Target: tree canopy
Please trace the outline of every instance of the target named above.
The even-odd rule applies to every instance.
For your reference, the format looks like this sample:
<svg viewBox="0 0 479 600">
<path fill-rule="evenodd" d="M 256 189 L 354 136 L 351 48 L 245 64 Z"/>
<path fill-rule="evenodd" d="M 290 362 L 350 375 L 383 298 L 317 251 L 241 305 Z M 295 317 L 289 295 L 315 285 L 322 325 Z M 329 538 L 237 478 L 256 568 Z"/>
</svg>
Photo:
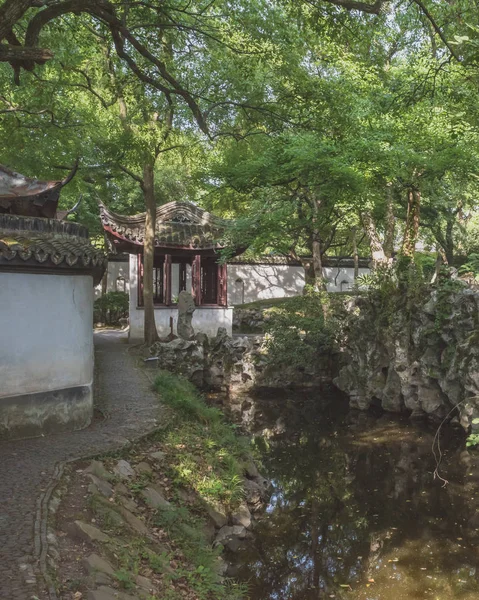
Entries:
<svg viewBox="0 0 479 600">
<path fill-rule="evenodd" d="M 68 208 L 83 194 L 84 204 L 78 218 L 98 233 L 96 198 L 123 213 L 144 211 L 142 187 L 144 163 L 150 161 L 155 174 L 153 195 L 156 203 L 187 198 L 238 220 L 237 236 L 246 237 L 253 251 L 317 257 L 316 271 L 322 256 L 359 253 L 387 257 L 420 241 L 450 263 L 475 249 L 478 163 L 479 12 L 467 0 L 439 4 L 430 0 L 361 2 L 354 0 L 277 0 L 207 0 L 151 2 L 56 0 L 4 0 L 0 5 L 0 126 L 1 162 L 30 176 L 61 177 L 80 156 L 79 175 L 65 192 L 63 201 Z"/>
</svg>

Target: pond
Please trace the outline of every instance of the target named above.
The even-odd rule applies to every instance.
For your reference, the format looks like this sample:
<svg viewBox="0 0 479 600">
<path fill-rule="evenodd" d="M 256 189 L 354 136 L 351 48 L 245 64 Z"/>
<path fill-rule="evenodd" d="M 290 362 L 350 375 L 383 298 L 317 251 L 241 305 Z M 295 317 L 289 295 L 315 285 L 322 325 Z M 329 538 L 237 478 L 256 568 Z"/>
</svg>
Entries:
<svg viewBox="0 0 479 600">
<path fill-rule="evenodd" d="M 439 472 L 448 484 L 434 477 L 436 462 L 431 449 L 436 428 L 389 415 L 378 416 L 349 411 L 345 399 L 336 392 L 327 392 L 306 397 L 266 398 L 256 400 L 253 431 L 262 456 L 264 474 L 273 481 L 273 490 L 270 500 L 255 526 L 254 536 L 231 557 L 231 574 L 249 585 L 251 600 L 307 600 L 327 598 L 358 600 L 378 600 L 448 599 L 478 600 L 479 594 L 479 459 L 465 451 L 464 435 L 451 427 L 445 427 L 441 436 L 442 462 Z"/>
</svg>

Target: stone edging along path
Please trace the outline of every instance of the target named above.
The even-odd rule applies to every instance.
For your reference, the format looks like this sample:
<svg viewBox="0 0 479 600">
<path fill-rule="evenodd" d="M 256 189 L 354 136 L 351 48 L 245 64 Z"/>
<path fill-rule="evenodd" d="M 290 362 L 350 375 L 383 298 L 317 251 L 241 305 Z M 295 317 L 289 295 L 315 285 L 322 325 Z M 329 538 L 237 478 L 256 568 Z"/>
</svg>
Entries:
<svg viewBox="0 0 479 600">
<path fill-rule="evenodd" d="M 35 521 L 35 555 L 38 566 L 38 574 L 43 579 L 42 584 L 45 583 L 45 592 L 49 600 L 58 600 L 58 596 L 53 582 L 48 571 L 48 565 L 47 560 L 49 551 L 48 530 L 49 518 L 56 516 L 57 507 L 53 505 L 53 498 L 55 490 L 61 481 L 64 473 L 65 467 L 69 464 L 84 460 L 94 459 L 98 456 L 98 452 L 86 455 L 82 455 L 60 463 L 56 465 L 50 484 L 43 495 L 39 498 L 38 503 L 37 513 Z M 155 426 L 146 431 L 142 434 L 130 439 L 125 443 L 109 448 L 102 452 L 113 452 L 122 450 L 147 438 L 160 430 L 161 426 Z"/>
<path fill-rule="evenodd" d="M 88 429 L 28 440 L 0 442 L 0 598 L 7 600 L 55 599 L 56 595 L 47 574 L 48 530 L 47 520 L 53 492 L 61 477 L 65 465 L 76 460 L 97 456 L 101 453 L 119 450 L 151 434 L 159 428 L 162 420 L 158 396 L 151 389 L 150 383 L 135 363 L 135 359 L 129 355 L 124 332 L 107 331 L 95 334 L 96 371 L 95 376 L 95 397 L 98 409 L 105 414 L 105 419 L 95 421 Z M 44 585 L 41 580 L 45 576 L 46 580 Z"/>
</svg>

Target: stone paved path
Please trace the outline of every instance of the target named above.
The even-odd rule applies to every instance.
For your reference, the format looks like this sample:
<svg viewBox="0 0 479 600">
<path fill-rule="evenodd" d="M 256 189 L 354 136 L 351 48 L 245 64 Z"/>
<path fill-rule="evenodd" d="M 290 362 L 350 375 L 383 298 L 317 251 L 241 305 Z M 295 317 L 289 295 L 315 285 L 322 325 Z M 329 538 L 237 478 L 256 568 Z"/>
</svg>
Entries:
<svg viewBox="0 0 479 600">
<path fill-rule="evenodd" d="M 36 597 L 43 599 L 47 595 L 33 573 L 39 568 L 35 550 L 39 543 L 38 534 L 34 529 L 40 497 L 52 480 L 55 466 L 60 462 L 81 456 L 116 448 L 153 428 L 160 413 L 157 398 L 144 374 L 137 368 L 135 358 L 128 353 L 125 334 L 115 331 L 95 333 L 96 372 L 95 377 L 95 403 L 107 415 L 106 419 L 97 421 L 88 429 L 72 433 L 64 433 L 43 438 L 13 442 L 0 442 L 0 600 L 30 600 Z"/>
</svg>

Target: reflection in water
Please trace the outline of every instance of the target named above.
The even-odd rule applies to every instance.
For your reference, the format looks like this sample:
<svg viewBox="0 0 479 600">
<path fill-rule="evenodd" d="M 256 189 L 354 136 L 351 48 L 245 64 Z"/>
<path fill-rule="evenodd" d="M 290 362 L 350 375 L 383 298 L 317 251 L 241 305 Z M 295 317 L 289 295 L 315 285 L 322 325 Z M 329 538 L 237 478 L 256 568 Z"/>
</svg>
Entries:
<svg viewBox="0 0 479 600">
<path fill-rule="evenodd" d="M 255 526 L 255 540 L 250 540 L 232 557 L 232 574 L 249 583 L 251 600 L 307 600 L 327 598 L 363 600 L 411 600 L 416 598 L 477 600 L 479 596 L 479 574 L 477 570 L 479 539 L 479 503 L 476 494 L 479 481 L 479 463 L 463 451 L 463 438 L 449 428 L 442 438 L 444 457 L 442 472 L 450 483 L 445 489 L 433 476 L 435 464 L 431 449 L 434 430 L 389 416 L 376 417 L 363 413 L 348 413 L 341 396 L 330 394 L 319 405 L 318 399 L 294 398 L 279 401 L 259 400 L 255 432 L 262 451 L 265 475 L 273 480 L 274 491 L 265 513 Z"/>
</svg>

